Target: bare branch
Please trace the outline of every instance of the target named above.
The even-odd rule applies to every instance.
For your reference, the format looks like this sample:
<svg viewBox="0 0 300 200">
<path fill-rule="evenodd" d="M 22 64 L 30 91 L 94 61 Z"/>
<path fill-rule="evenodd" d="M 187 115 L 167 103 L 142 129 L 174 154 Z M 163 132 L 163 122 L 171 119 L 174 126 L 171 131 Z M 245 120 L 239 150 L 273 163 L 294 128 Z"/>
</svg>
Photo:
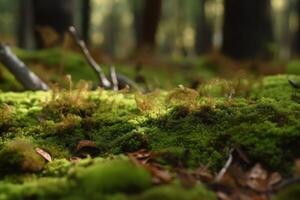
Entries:
<svg viewBox="0 0 300 200">
<path fill-rule="evenodd" d="M 83 54 L 85 58 L 89 64 L 96 73 L 100 81 L 100 85 L 107 89 L 113 89 L 114 85 L 113 81 L 118 84 L 118 89 L 127 87 L 128 86 L 132 89 L 137 90 L 141 90 L 138 86 L 134 81 L 123 75 L 115 72 L 116 76 L 116 80 L 112 80 L 112 82 L 106 78 L 106 77 L 100 65 L 98 65 L 91 55 L 83 40 L 80 39 L 75 28 L 76 27 L 70 26 L 69 31 L 71 35 Z"/>
<path fill-rule="evenodd" d="M 49 90 L 49 88 L 46 83 L 45 83 L 34 73 L 14 54 L 9 46 L 5 44 L 1 43 L 0 46 L 0 61 L 15 77 L 24 87 L 25 89 L 30 90 Z"/>
<path fill-rule="evenodd" d="M 95 72 L 100 82 L 100 85 L 107 89 L 111 88 L 112 86 L 111 82 L 107 79 L 100 65 L 98 65 L 91 55 L 86 45 L 83 40 L 81 40 L 75 28 L 76 27 L 71 26 L 69 29 L 69 32 L 73 38 L 75 42 L 78 46 L 83 54 L 85 58 L 89 64 Z"/>
<path fill-rule="evenodd" d="M 110 68 L 110 73 L 113 86 L 113 90 L 116 91 L 120 90 L 119 89 L 118 80 L 116 72 L 114 67 L 112 65 Z"/>
<path fill-rule="evenodd" d="M 220 182 L 230 166 L 233 160 L 233 156 L 232 154 L 234 150 L 235 149 L 231 149 L 229 153 L 229 156 L 227 161 L 224 166 L 218 174 L 215 179 L 215 182 Z"/>
</svg>

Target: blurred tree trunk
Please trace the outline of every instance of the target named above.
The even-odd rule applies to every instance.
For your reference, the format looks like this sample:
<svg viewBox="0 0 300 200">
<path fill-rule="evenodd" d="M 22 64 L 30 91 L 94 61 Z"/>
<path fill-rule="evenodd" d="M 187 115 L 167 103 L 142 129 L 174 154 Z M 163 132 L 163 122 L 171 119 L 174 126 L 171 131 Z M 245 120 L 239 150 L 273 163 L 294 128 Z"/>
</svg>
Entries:
<svg viewBox="0 0 300 200">
<path fill-rule="evenodd" d="M 88 43 L 89 43 L 90 25 L 91 3 L 91 1 L 89 0 L 82 0 L 82 5 L 81 9 L 82 15 L 81 27 L 82 29 L 82 36 L 85 42 Z"/>
<path fill-rule="evenodd" d="M 296 10 L 298 17 L 298 31 L 297 29 L 295 39 L 294 42 L 295 40 L 293 47 L 293 54 L 298 55 L 300 55 L 300 0 L 297 0 L 296 4 L 295 8 L 296 6 Z"/>
<path fill-rule="evenodd" d="M 267 58 L 271 55 L 268 55 L 268 45 L 272 42 L 273 38 L 271 18 L 271 5 L 270 0 L 224 0 L 224 16 L 223 39 L 223 43 L 222 52 L 226 55 L 236 59 L 249 59 L 258 57 L 263 58 Z"/>
<path fill-rule="evenodd" d="M 66 32 L 69 26 L 73 25 L 74 19 L 74 6 L 75 0 L 33 0 L 33 6 L 34 26 L 36 45 L 38 48 L 42 48 L 50 46 L 56 45 L 63 40 L 64 33 Z M 50 31 L 53 30 L 54 32 Z"/>
<path fill-rule="evenodd" d="M 151 50 L 153 50 L 155 47 L 156 34 L 161 14 L 162 4 L 162 0 L 145 0 L 142 19 L 141 34 L 141 35 L 138 41 L 138 48 L 143 48 Z"/>
<path fill-rule="evenodd" d="M 143 12 L 144 0 L 128 0 L 129 5 L 130 3 L 131 10 L 133 14 L 133 20 L 134 32 L 136 44 L 137 47 L 138 45 L 138 41 L 141 41 L 142 29 L 142 21 L 143 23 L 142 16 Z"/>
<path fill-rule="evenodd" d="M 26 49 L 31 47 L 32 43 L 32 28 L 33 24 L 32 17 L 32 11 L 33 9 L 32 4 L 32 0 L 20 0 L 19 3 L 19 21 L 17 33 L 18 41 L 18 46 Z"/>
<path fill-rule="evenodd" d="M 207 53 L 212 50 L 212 28 L 207 19 L 205 11 L 205 2 L 206 4 L 207 0 L 199 0 L 200 5 L 199 6 L 199 11 L 196 24 L 196 40 L 195 47 L 196 53 L 200 55 L 206 53 Z"/>
</svg>

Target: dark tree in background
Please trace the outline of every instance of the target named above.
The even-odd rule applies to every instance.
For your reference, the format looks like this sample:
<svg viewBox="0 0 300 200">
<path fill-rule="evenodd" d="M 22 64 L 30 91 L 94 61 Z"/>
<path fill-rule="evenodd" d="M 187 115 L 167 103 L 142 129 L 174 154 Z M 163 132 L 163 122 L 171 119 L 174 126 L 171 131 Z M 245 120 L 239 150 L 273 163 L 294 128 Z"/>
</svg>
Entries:
<svg viewBox="0 0 300 200">
<path fill-rule="evenodd" d="M 90 26 L 91 14 L 91 1 L 89 0 L 81 0 L 81 10 L 82 14 L 81 23 L 82 36 L 86 43 L 89 43 Z"/>
<path fill-rule="evenodd" d="M 295 37 L 293 47 L 293 54 L 298 55 L 300 55 L 300 0 L 297 0 L 296 3 L 295 7 L 296 9 L 298 20 L 298 29 L 295 35 Z"/>
<path fill-rule="evenodd" d="M 199 10 L 197 14 L 196 29 L 196 36 L 195 49 L 197 54 L 200 55 L 206 53 L 208 53 L 211 49 L 212 51 L 212 28 L 207 19 L 205 11 L 205 3 L 209 0 L 198 0 L 200 4 L 199 5 Z"/>
<path fill-rule="evenodd" d="M 18 41 L 18 46 L 25 49 L 31 47 L 32 41 L 32 30 L 33 24 L 32 15 L 33 9 L 32 0 L 20 0 L 19 3 L 19 21 L 17 33 Z"/>
<path fill-rule="evenodd" d="M 226 55 L 238 59 L 249 59 L 257 57 L 263 58 L 268 56 L 268 45 L 272 42 L 273 36 L 272 32 L 271 11 L 271 5 L 270 0 L 224 0 L 224 16 L 223 39 L 223 43 L 222 52 Z"/>
<path fill-rule="evenodd" d="M 141 29 L 141 35 L 138 41 L 138 48 L 146 48 L 151 50 L 154 49 L 155 45 L 156 35 L 161 14 L 162 6 L 162 0 L 145 0 L 144 5 L 142 20 Z"/>
<path fill-rule="evenodd" d="M 43 38 L 41 34 L 40 28 L 49 27 L 53 29 L 59 36 L 60 42 L 62 39 L 64 34 L 68 27 L 74 23 L 74 0 L 33 0 L 33 10 L 34 24 L 36 44 L 37 48 L 44 48 L 44 43 Z"/>
<path fill-rule="evenodd" d="M 138 41 L 141 41 L 141 37 L 142 33 L 141 34 L 142 28 L 141 29 L 143 20 L 142 19 L 143 14 L 144 0 L 128 0 L 129 6 L 130 4 L 131 11 L 133 15 L 133 23 L 134 33 L 136 44 L 137 47 L 138 45 Z"/>
</svg>

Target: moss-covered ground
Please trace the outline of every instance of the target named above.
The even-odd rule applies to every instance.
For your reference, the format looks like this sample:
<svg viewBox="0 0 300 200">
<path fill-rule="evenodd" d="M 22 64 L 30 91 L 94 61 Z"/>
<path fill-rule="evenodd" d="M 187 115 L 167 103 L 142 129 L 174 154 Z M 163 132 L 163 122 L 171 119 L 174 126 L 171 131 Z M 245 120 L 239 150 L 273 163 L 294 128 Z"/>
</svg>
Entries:
<svg viewBox="0 0 300 200">
<path fill-rule="evenodd" d="M 216 199 L 215 195 L 207 188 L 199 183 L 191 188 L 184 187 L 176 176 L 175 169 L 179 167 L 189 170 L 195 169 L 201 165 L 206 165 L 213 173 L 217 173 L 224 165 L 231 149 L 238 149 L 246 155 L 250 162 L 246 164 L 245 168 L 261 163 L 270 171 L 278 171 L 286 177 L 292 173 L 294 160 L 300 157 L 300 91 L 297 85 L 300 81 L 300 76 L 277 75 L 264 78 L 260 80 L 241 79 L 236 81 L 215 80 L 202 85 L 195 91 L 181 86 L 169 91 L 156 91 L 146 94 L 124 91 L 115 92 L 102 90 L 88 91 L 86 83 L 81 82 L 75 87 L 70 81 L 68 89 L 56 89 L 51 92 L 0 93 L 0 199 L 87 199 L 149 199 L 187 199 Z M 143 149 L 156 154 L 156 161 L 176 177 L 170 183 L 155 185 L 148 170 L 132 161 L 126 154 Z M 51 154 L 52 162 L 47 161 L 38 153 L 36 147 Z"/>
</svg>

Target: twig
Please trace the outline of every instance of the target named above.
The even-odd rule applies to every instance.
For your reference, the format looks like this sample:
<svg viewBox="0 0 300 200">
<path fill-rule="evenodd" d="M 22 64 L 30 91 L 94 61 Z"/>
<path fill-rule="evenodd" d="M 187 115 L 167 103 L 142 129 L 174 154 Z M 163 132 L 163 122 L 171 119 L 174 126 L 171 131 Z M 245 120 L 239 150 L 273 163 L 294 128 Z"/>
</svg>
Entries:
<svg viewBox="0 0 300 200">
<path fill-rule="evenodd" d="M 234 150 L 235 149 L 230 149 L 229 156 L 227 161 L 224 166 L 217 175 L 215 179 L 215 182 L 220 182 L 230 166 L 233 160 L 233 156 L 232 154 Z"/>
<path fill-rule="evenodd" d="M 98 65 L 91 55 L 83 40 L 80 39 L 75 28 L 76 27 L 70 26 L 69 31 L 75 42 L 78 46 L 89 64 L 96 73 L 100 81 L 100 85 L 107 89 L 112 89 L 113 85 L 106 77 L 100 65 Z M 117 73 L 116 74 L 116 79 L 118 83 L 118 88 L 124 88 L 128 86 L 132 89 L 136 90 L 140 90 L 140 89 L 136 83 L 127 77 L 121 74 Z"/>
<path fill-rule="evenodd" d="M 112 66 L 111 65 L 110 70 L 111 80 L 113 85 L 113 89 L 114 91 L 118 91 L 119 89 L 118 80 L 115 68 Z"/>
<path fill-rule="evenodd" d="M 112 86 L 111 82 L 107 79 L 100 65 L 98 65 L 91 55 L 83 40 L 81 40 L 75 28 L 76 27 L 71 26 L 70 28 L 69 26 L 69 32 L 73 38 L 75 42 L 78 46 L 83 54 L 85 58 L 89 64 L 95 72 L 96 73 L 101 85 L 102 86 L 107 89 L 111 88 Z"/>
<path fill-rule="evenodd" d="M 296 89 L 300 89 L 300 85 L 297 81 L 290 79 L 288 81 L 291 86 Z"/>
<path fill-rule="evenodd" d="M 15 77 L 24 87 L 25 89 L 30 90 L 36 91 L 37 90 L 49 90 L 49 88 L 46 83 L 45 83 L 33 72 L 14 54 L 9 46 L 5 44 L 1 43 L 0 46 L 0 61 Z"/>
</svg>

